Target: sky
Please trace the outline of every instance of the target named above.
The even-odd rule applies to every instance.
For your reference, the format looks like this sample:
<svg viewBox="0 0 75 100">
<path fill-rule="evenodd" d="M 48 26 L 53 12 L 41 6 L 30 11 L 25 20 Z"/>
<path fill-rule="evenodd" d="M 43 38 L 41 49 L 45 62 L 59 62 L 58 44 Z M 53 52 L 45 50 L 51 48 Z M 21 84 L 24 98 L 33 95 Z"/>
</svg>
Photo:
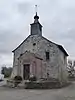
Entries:
<svg viewBox="0 0 75 100">
<path fill-rule="evenodd" d="M 0 67 L 5 65 L 9 67 L 12 67 L 13 65 L 13 55 L 12 51 L 30 34 L 30 25 L 34 20 L 33 18 L 35 14 L 35 6 L 37 3 L 38 7 L 38 14 L 40 18 L 40 22 L 43 26 L 43 36 L 44 36 L 50 40 L 54 42 L 62 45 L 68 53 L 69 55 L 69 59 L 71 59 L 75 60 L 75 0 L 0 0 Z"/>
</svg>

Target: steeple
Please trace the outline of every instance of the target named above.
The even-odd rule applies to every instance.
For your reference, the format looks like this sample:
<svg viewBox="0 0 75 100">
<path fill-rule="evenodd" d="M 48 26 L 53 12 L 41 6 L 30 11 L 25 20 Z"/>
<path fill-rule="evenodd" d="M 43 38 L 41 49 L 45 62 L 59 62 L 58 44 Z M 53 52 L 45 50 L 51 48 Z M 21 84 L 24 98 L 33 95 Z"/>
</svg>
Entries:
<svg viewBox="0 0 75 100">
<path fill-rule="evenodd" d="M 37 15 L 37 11 L 36 9 L 36 13 L 34 17 L 34 23 L 30 24 L 31 26 L 31 35 L 41 35 L 42 37 L 42 26 L 39 22 L 39 16 Z M 37 5 L 35 5 L 36 7 L 37 10 Z"/>
<path fill-rule="evenodd" d="M 34 17 L 34 23 L 40 22 L 38 21 L 39 17 L 37 14 L 37 11 L 36 14 Z"/>
</svg>

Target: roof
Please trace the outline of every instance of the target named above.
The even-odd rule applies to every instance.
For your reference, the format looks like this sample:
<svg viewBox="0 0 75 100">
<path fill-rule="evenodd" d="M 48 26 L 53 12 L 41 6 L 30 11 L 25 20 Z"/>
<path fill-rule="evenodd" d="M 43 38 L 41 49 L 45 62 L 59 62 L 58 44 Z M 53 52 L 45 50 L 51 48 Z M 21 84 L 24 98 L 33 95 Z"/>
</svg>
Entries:
<svg viewBox="0 0 75 100">
<path fill-rule="evenodd" d="M 58 45 L 59 49 L 67 56 L 69 56 L 65 49 L 62 47 L 64 46 Z"/>
<path fill-rule="evenodd" d="M 42 38 L 43 38 L 49 42 L 50 42 L 58 46 L 59 49 L 67 56 L 69 56 L 65 49 L 64 49 L 62 45 L 59 45 L 53 42 L 42 36 Z"/>
<path fill-rule="evenodd" d="M 37 23 L 42 27 L 43 27 L 38 21 Z M 35 23 L 31 23 L 33 24 L 29 24 L 32 25 L 37 24 Z"/>
<path fill-rule="evenodd" d="M 42 36 L 43 39 L 47 40 L 47 41 L 52 43 L 58 46 L 59 49 L 67 56 L 69 56 L 65 49 L 64 49 L 62 45 L 59 45 L 53 42 Z M 17 48 L 12 51 L 13 52 L 19 48 L 31 35 L 29 35 Z"/>
</svg>

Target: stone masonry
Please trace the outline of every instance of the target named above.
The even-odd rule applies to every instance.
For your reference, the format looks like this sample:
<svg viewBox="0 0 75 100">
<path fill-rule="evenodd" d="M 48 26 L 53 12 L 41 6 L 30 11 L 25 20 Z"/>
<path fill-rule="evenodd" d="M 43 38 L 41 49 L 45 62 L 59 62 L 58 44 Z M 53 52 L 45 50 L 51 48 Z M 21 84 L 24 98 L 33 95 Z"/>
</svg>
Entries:
<svg viewBox="0 0 75 100">
<path fill-rule="evenodd" d="M 32 53 L 40 55 L 40 56 L 43 60 L 42 61 L 42 78 L 45 78 L 50 77 L 58 79 L 62 82 L 63 81 L 67 81 L 67 69 L 66 71 L 67 65 L 67 58 L 68 54 L 67 53 L 62 46 L 50 41 L 44 37 L 42 35 L 42 26 L 39 22 L 38 20 L 39 18 L 37 15 L 37 13 L 34 17 L 34 22 L 35 23 L 31 24 L 31 33 L 18 47 L 14 50 L 13 51 L 14 55 L 13 64 L 13 71 L 11 77 L 13 77 L 17 75 L 18 73 L 18 71 L 19 67 L 21 67 L 22 71 L 19 73 L 23 78 L 23 70 L 21 66 L 19 66 L 18 64 L 18 59 L 20 56 L 22 54 L 27 51 Z M 46 56 L 46 52 L 49 52 L 49 58 L 47 61 Z M 38 68 L 37 70 L 39 70 Z"/>
</svg>

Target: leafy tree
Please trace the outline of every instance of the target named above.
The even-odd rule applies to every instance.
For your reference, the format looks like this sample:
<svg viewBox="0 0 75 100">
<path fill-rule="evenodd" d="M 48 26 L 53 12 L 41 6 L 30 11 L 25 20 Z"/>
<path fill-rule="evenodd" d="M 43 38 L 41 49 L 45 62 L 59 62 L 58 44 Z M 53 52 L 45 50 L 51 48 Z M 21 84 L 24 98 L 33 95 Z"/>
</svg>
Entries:
<svg viewBox="0 0 75 100">
<path fill-rule="evenodd" d="M 4 74 L 4 77 L 10 77 L 12 71 L 12 67 L 8 67 L 8 69 L 5 65 L 4 67 L 2 67 L 1 73 Z"/>
</svg>

